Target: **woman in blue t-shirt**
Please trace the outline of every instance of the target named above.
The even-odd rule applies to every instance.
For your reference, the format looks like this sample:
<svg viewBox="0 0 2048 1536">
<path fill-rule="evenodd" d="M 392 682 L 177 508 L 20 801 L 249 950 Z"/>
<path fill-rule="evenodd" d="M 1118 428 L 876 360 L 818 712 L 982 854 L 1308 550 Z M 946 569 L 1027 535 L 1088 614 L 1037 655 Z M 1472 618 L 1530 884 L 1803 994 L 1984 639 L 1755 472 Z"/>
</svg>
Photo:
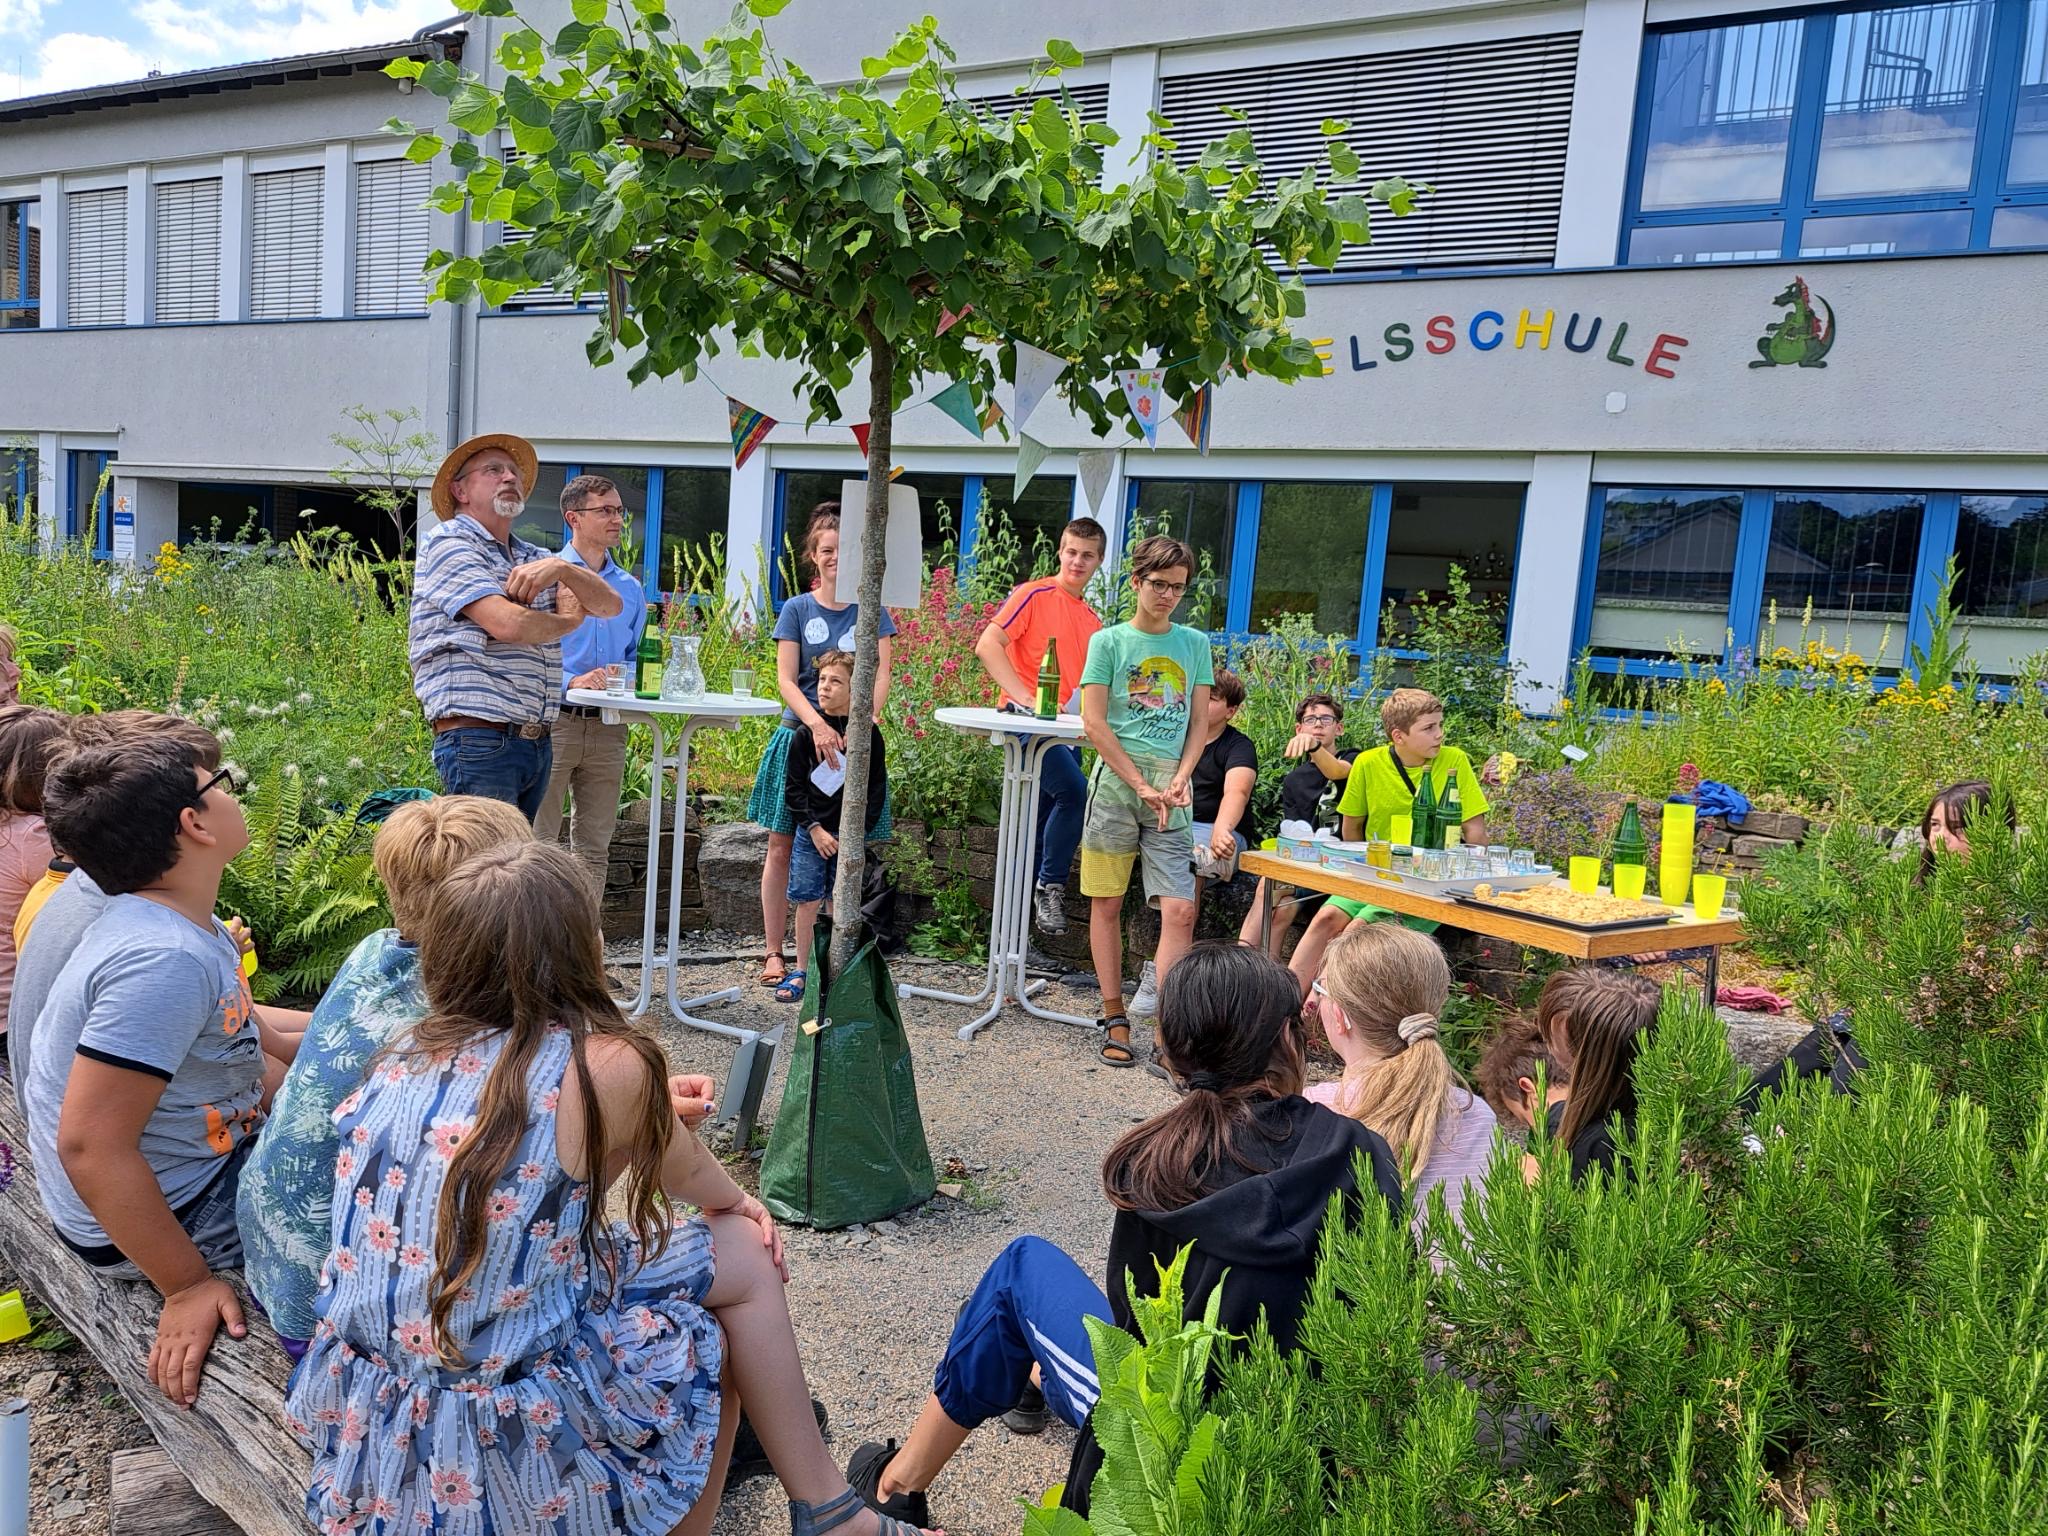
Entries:
<svg viewBox="0 0 2048 1536">
<path fill-rule="evenodd" d="M 814 507 L 800 550 L 800 565 L 815 576 L 812 588 L 785 601 L 775 624 L 778 688 L 785 705 L 780 726 L 771 738 L 758 769 L 748 808 L 749 819 L 768 829 L 769 839 L 760 892 L 767 951 L 760 979 L 764 986 L 780 986 L 788 972 L 781 950 L 789 912 L 787 889 L 795 828 L 788 809 L 785 779 L 790 744 L 797 730 L 809 731 L 819 762 L 839 763 L 845 744 L 841 734 L 826 722 L 818 707 L 816 657 L 830 651 L 854 652 L 858 605 L 837 600 L 840 502 L 828 499 Z M 886 607 L 878 617 L 879 655 L 873 701 L 874 717 L 879 723 L 888 692 L 895 627 Z M 891 821 L 886 804 L 874 837 L 887 838 Z M 806 965 L 809 957 L 799 956 L 798 966 Z"/>
</svg>

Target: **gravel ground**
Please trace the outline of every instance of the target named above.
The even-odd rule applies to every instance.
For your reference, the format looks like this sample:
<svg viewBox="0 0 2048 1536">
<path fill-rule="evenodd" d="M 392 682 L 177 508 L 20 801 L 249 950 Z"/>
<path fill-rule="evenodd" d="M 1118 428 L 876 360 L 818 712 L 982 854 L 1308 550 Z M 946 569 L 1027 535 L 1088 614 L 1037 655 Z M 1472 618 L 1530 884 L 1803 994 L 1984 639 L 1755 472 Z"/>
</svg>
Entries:
<svg viewBox="0 0 2048 1536">
<path fill-rule="evenodd" d="M 904 1436 L 924 1401 L 956 1311 L 988 1263 L 1016 1235 L 1033 1232 L 1068 1248 L 1092 1274 L 1103 1266 L 1111 1213 L 1099 1193 L 1100 1157 L 1119 1134 L 1171 1102 L 1167 1085 L 1137 1069 L 1110 1069 L 1096 1063 L 1093 1034 L 1012 1011 L 969 1043 L 954 1034 L 977 1010 L 924 999 L 904 999 L 902 1011 L 914 1054 L 927 1138 L 936 1164 L 957 1158 L 968 1176 L 961 1201 L 939 1197 L 878 1230 L 827 1233 L 789 1230 L 791 1308 L 810 1386 L 831 1412 L 830 1447 L 842 1463 L 863 1440 Z M 1035 1498 L 1064 1476 L 1073 1436 L 1056 1424 L 1041 1437 L 1018 1437 L 997 1423 L 979 1429 L 931 1492 L 934 1518 L 952 1536 L 986 1536 L 1018 1530 L 1018 1499 Z M 758 962 L 686 968 L 686 983 L 694 992 L 741 984 L 742 999 L 706 1012 L 722 1021 L 771 1023 L 794 1012 L 754 983 Z M 730 1488 L 715 1529 L 722 1536 L 767 1536 L 789 1528 L 780 1486 L 765 1476 Z M 663 1038 L 678 1069 L 710 1072 L 724 1082 L 731 1046 L 717 1037 L 670 1024 Z M 967 990 L 979 982 L 968 970 L 906 962 L 895 969 L 896 980 Z M 1060 1010 L 1093 1017 L 1097 994 L 1054 987 L 1036 1001 Z M 763 1107 L 764 1123 L 778 1104 L 789 1053 L 782 1051 Z"/>
</svg>

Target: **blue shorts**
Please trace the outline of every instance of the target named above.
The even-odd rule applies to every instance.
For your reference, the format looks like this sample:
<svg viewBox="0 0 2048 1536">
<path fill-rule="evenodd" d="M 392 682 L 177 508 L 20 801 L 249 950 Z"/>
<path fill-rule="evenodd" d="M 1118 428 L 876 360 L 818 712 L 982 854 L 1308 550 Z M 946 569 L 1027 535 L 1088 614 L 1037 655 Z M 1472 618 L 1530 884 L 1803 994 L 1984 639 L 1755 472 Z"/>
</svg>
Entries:
<svg viewBox="0 0 2048 1536">
<path fill-rule="evenodd" d="M 828 859 L 818 851 L 807 826 L 795 830 L 791 854 L 789 879 L 786 894 L 789 901 L 801 904 L 829 900 L 836 873 L 836 855 Z"/>
</svg>

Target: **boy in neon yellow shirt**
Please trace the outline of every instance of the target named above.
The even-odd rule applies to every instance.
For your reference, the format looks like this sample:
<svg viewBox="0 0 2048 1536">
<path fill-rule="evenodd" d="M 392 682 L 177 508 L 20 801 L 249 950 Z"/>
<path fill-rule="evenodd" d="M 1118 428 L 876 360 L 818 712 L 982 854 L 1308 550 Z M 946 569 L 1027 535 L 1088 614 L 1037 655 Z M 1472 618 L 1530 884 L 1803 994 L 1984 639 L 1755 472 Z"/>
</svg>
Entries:
<svg viewBox="0 0 2048 1536">
<path fill-rule="evenodd" d="M 1464 842 L 1485 844 L 1487 801 L 1477 773 L 1464 750 L 1444 744 L 1444 711 L 1442 701 L 1424 689 L 1396 689 L 1381 705 L 1381 719 L 1389 741 L 1360 754 L 1352 764 L 1338 808 L 1344 840 L 1387 839 L 1392 816 L 1410 811 L 1422 772 L 1427 772 L 1439 801 L 1452 781 L 1456 783 L 1463 819 L 1461 825 Z M 1332 896 L 1310 922 L 1289 963 L 1306 997 L 1329 944 L 1352 923 L 1391 915 L 1384 909 L 1344 897 Z M 1431 932 L 1436 924 L 1417 921 L 1414 925 Z"/>
</svg>

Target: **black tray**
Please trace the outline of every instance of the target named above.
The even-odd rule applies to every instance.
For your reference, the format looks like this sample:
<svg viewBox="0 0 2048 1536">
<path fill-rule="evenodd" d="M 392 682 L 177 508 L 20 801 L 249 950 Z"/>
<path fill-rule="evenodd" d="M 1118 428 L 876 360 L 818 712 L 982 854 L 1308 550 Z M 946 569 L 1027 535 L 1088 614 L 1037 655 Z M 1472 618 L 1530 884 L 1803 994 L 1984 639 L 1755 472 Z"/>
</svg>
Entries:
<svg viewBox="0 0 2048 1536">
<path fill-rule="evenodd" d="M 1459 904 L 1496 912 L 1556 927 L 1566 931 L 1589 934 L 1623 931 L 1664 929 L 1673 924 L 1682 913 L 1665 916 L 1648 916 L 1596 924 L 1577 923 L 1547 914 L 1501 905 L 1495 902 L 1460 893 L 1452 898 Z"/>
</svg>

